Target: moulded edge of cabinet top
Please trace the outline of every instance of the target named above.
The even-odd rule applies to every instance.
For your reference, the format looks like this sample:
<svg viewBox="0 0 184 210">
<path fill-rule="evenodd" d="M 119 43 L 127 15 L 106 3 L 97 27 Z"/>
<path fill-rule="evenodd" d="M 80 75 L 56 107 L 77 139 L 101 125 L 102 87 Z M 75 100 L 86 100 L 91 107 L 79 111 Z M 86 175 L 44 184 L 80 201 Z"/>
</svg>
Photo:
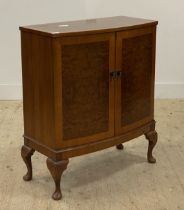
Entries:
<svg viewBox="0 0 184 210">
<path fill-rule="evenodd" d="M 81 20 L 71 21 L 61 22 L 42 24 L 37 25 L 23 26 L 19 27 L 21 31 L 28 31 L 34 33 L 41 34 L 47 36 L 56 37 L 80 34 L 86 34 L 97 33 L 110 32 L 123 30 L 141 28 L 139 27 L 144 27 L 156 25 L 158 24 L 158 21 L 144 19 L 140 18 L 136 18 L 123 16 L 116 16 L 114 17 L 110 17 L 93 19 Z"/>
</svg>

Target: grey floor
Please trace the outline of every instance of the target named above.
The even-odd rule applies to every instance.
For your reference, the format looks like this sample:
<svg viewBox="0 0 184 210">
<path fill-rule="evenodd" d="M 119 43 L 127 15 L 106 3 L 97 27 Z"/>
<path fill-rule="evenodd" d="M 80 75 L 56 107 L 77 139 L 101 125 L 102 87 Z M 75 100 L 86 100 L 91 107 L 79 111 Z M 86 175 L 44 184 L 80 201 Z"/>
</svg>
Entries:
<svg viewBox="0 0 184 210">
<path fill-rule="evenodd" d="M 20 156 L 20 149 L 23 142 L 22 136 L 23 132 L 22 109 L 22 103 L 19 101 L 0 101 L 0 210 L 56 210 L 76 210 L 112 210 L 180 210 L 184 210 L 184 100 L 157 100 L 155 110 L 155 118 L 157 122 L 157 131 L 159 135 L 159 140 L 154 152 L 157 162 L 154 166 L 146 162 L 147 142 L 143 136 L 124 144 L 125 148 L 124 151 L 118 151 L 114 147 L 105 150 L 71 159 L 67 169 L 63 175 L 61 184 L 62 184 L 63 199 L 59 202 L 51 200 L 51 195 L 54 189 L 54 184 L 45 163 L 46 157 L 37 153 L 32 157 L 34 177 L 31 182 L 23 182 L 22 177 L 26 170 L 25 166 Z"/>
</svg>

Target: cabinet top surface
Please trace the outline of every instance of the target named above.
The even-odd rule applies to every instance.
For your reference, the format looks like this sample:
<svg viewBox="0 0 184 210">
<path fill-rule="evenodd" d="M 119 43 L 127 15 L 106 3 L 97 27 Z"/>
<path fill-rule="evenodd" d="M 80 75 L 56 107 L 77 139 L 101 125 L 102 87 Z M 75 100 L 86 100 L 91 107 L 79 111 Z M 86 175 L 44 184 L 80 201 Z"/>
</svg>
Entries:
<svg viewBox="0 0 184 210">
<path fill-rule="evenodd" d="M 157 21 L 138 18 L 129 17 L 123 16 L 117 16 L 115 17 L 99 18 L 95 19 L 79 20 L 73 21 L 69 21 L 52 23 L 35 25 L 25 26 L 21 26 L 20 29 L 22 31 L 27 31 L 53 37 L 57 37 L 62 36 L 69 35 L 77 33 L 88 33 L 109 32 L 121 30 L 131 29 L 138 28 L 146 26 L 157 25 Z"/>
</svg>

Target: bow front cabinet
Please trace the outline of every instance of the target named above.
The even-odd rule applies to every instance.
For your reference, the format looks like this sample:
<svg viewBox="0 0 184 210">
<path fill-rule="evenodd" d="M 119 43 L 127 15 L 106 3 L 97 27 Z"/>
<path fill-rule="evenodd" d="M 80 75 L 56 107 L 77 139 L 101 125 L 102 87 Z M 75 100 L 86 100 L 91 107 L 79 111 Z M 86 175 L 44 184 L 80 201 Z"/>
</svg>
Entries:
<svg viewBox="0 0 184 210">
<path fill-rule="evenodd" d="M 152 152 L 157 140 L 157 134 L 155 130 L 154 111 L 154 87 L 155 67 L 156 21 L 120 16 L 116 17 L 95 19 L 54 23 L 21 27 L 22 76 L 23 80 L 24 137 L 24 144 L 21 151 L 22 157 L 28 169 L 27 173 L 24 177 L 24 180 L 28 181 L 32 179 L 32 172 L 31 157 L 35 150 L 47 156 L 47 165 L 54 180 L 55 184 L 55 191 L 52 198 L 56 200 L 61 199 L 60 181 L 62 173 L 66 168 L 70 158 L 76 156 L 92 152 L 114 146 L 118 149 L 123 149 L 122 143 L 133 139 L 141 135 L 145 135 L 149 142 L 147 157 L 149 163 L 155 163 L 156 159 L 152 156 Z"/>
</svg>

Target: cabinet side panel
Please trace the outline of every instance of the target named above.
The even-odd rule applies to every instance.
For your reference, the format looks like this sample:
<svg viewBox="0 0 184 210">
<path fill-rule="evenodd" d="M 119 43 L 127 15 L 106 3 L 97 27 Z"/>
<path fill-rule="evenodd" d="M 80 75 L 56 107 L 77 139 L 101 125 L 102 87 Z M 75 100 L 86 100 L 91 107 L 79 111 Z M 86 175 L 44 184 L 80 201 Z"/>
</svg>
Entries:
<svg viewBox="0 0 184 210">
<path fill-rule="evenodd" d="M 123 74 L 121 84 L 122 91 L 121 98 L 121 111 L 122 109 L 121 125 L 124 126 L 131 124 L 150 116 L 152 103 L 152 100 L 150 96 L 151 92 L 152 76 L 152 61 L 153 35 L 151 34 L 147 34 L 139 36 L 127 38 L 122 40 L 122 68 Z"/>
<path fill-rule="evenodd" d="M 62 46 L 62 63 L 63 97 L 63 136 L 64 140 L 83 137 L 109 131 L 109 41 L 99 41 L 100 42 L 74 44 Z"/>
<path fill-rule="evenodd" d="M 53 84 L 52 77 L 53 79 L 52 70 L 51 38 L 47 37 L 44 37 L 25 32 L 22 32 L 21 35 L 22 62 L 23 89 L 23 96 L 24 118 L 24 136 L 44 145 L 50 147 L 54 147 L 53 130 Z"/>
</svg>

